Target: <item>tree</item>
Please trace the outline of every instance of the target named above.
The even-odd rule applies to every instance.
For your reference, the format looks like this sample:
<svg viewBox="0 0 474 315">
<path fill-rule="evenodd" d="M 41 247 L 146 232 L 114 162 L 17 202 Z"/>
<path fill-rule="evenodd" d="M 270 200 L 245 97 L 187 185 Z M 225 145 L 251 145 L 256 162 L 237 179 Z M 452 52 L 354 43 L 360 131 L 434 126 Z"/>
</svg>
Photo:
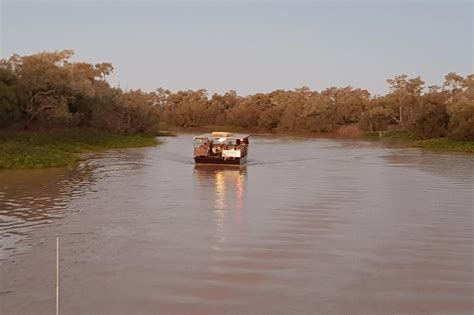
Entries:
<svg viewBox="0 0 474 315">
<path fill-rule="evenodd" d="M 450 117 L 450 121 L 449 128 L 451 137 L 456 139 L 467 140 L 474 140 L 474 100 L 464 97 L 454 103 L 448 108 L 448 112 Z"/>
<path fill-rule="evenodd" d="M 295 89 L 294 91 L 287 91 L 285 94 L 286 99 L 285 102 L 286 104 L 282 113 L 278 127 L 279 129 L 284 130 L 306 130 L 308 127 L 308 119 L 304 116 L 305 104 L 312 94 L 311 90 L 305 86 L 304 87 Z"/>
<path fill-rule="evenodd" d="M 398 110 L 398 115 L 390 115 L 394 122 L 403 127 L 406 122 L 412 122 L 414 110 L 424 88 L 424 83 L 419 76 L 414 78 L 408 79 L 408 75 L 404 75 L 395 76 L 394 79 L 388 79 L 387 81 L 390 86 L 391 93 L 388 96 L 392 98 L 394 104 Z"/>
<path fill-rule="evenodd" d="M 410 131 L 417 137 L 425 139 L 429 138 L 442 137 L 446 136 L 449 119 L 446 104 L 449 94 L 444 91 L 431 90 L 431 92 L 422 96 L 419 106 L 413 117 L 413 122 L 410 126 Z"/>
<path fill-rule="evenodd" d="M 466 140 L 474 140 L 474 74 L 472 74 L 460 80 L 459 84 L 462 88 L 458 88 L 452 97 L 451 102 L 448 106 L 448 113 L 450 117 L 449 128 L 450 136 L 457 139 Z"/>
<path fill-rule="evenodd" d="M 73 50 L 62 50 L 64 51 L 47 52 L 43 52 L 27 56 L 14 55 L 6 61 L 7 66 L 14 71 L 18 79 L 18 89 L 23 95 L 19 103 L 19 107 L 23 114 L 30 123 L 39 119 L 44 119 L 48 120 L 53 118 L 70 116 L 70 112 L 68 106 L 69 101 L 78 95 L 92 97 L 94 94 L 94 83 L 98 80 L 104 80 L 105 76 L 111 73 L 113 69 L 111 64 L 107 63 L 96 64 L 95 66 L 85 63 L 75 63 L 70 60 L 73 55 Z"/>
<path fill-rule="evenodd" d="M 370 94 L 367 90 L 355 89 L 349 86 L 344 88 L 331 87 L 321 92 L 321 95 L 328 97 L 332 107 L 336 108 L 336 111 L 334 119 L 343 124 L 358 122 L 367 105 L 370 95 Z"/>
<path fill-rule="evenodd" d="M 394 109 L 392 99 L 386 96 L 379 96 L 369 101 L 366 108 L 359 121 L 359 125 L 362 130 L 370 131 L 370 132 L 387 130 L 388 125 L 392 122 L 392 118 L 394 114 Z"/>
<path fill-rule="evenodd" d="M 158 107 L 155 101 L 155 95 L 152 93 L 146 93 L 140 90 L 133 90 L 120 94 L 116 110 L 118 115 L 116 119 L 116 128 L 118 131 L 146 133 L 152 133 L 157 132 L 159 118 L 158 111 Z"/>
<path fill-rule="evenodd" d="M 239 126 L 248 128 L 249 127 L 256 127 L 259 125 L 260 113 L 271 106 L 271 100 L 266 94 L 262 93 L 257 93 L 257 94 L 250 96 L 245 97 L 241 99 L 239 103 L 234 109 L 230 111 L 227 117 L 230 123 Z"/>
<path fill-rule="evenodd" d="M 308 127 L 310 131 L 324 132 L 333 131 L 340 122 L 337 116 L 336 108 L 334 105 L 333 100 L 330 95 L 325 95 L 315 92 L 313 92 L 309 98 L 305 101 L 303 115 L 307 118 L 308 122 Z"/>
<path fill-rule="evenodd" d="M 5 126 L 10 123 L 17 120 L 20 118 L 20 111 L 18 106 L 17 83 L 17 79 L 14 73 L 9 69 L 4 66 L 0 66 L 0 127 Z"/>
<path fill-rule="evenodd" d="M 447 90 L 454 94 L 461 91 L 462 90 L 462 86 L 464 79 L 463 77 L 454 72 L 449 72 L 444 78 L 443 87 Z"/>
<path fill-rule="evenodd" d="M 206 90 L 201 89 L 196 91 L 189 90 L 185 91 L 179 91 L 170 95 L 168 99 L 168 107 L 170 112 L 168 116 L 171 120 L 173 124 L 183 127 L 190 126 L 194 126 L 202 124 L 206 124 L 213 121 L 209 116 L 208 107 L 209 103 Z"/>
</svg>

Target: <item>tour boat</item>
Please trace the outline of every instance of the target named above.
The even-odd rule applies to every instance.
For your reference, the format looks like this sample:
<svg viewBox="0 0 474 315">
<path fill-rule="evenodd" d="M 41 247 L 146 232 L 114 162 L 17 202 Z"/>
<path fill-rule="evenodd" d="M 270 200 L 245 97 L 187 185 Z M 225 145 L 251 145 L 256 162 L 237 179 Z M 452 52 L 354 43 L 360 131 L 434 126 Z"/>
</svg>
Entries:
<svg viewBox="0 0 474 315">
<path fill-rule="evenodd" d="M 229 132 L 211 132 L 213 133 L 199 135 L 194 137 L 194 159 L 196 164 L 220 164 L 241 165 L 246 163 L 248 152 L 249 140 L 249 136 L 241 134 L 233 134 Z"/>
</svg>

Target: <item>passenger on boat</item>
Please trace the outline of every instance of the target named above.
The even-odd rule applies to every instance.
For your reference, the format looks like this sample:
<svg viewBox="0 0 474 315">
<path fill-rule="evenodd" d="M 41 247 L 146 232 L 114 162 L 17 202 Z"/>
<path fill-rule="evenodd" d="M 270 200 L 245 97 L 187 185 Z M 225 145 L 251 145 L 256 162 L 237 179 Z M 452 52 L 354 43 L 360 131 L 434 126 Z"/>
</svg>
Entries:
<svg viewBox="0 0 474 315">
<path fill-rule="evenodd" d="M 221 154 L 219 153 L 222 151 L 220 146 L 216 145 L 212 146 L 212 153 L 215 155 Z"/>
<path fill-rule="evenodd" d="M 205 151 L 206 152 L 206 156 L 210 155 L 209 154 L 210 148 L 208 143 L 206 141 L 202 146 L 202 147 Z"/>
</svg>

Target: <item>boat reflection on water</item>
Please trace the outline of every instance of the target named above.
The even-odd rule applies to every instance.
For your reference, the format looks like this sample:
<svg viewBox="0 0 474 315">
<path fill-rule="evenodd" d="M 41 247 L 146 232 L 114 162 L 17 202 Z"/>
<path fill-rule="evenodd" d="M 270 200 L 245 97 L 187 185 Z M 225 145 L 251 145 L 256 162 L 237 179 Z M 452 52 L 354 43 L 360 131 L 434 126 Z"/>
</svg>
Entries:
<svg viewBox="0 0 474 315">
<path fill-rule="evenodd" d="M 247 172 L 247 166 L 211 165 L 195 165 L 194 172 L 194 177 L 198 180 L 200 187 L 199 192 L 205 194 L 213 194 L 214 196 L 216 208 L 222 210 L 233 208 L 241 209 L 244 205 L 244 195 Z M 213 190 L 208 190 L 209 186 L 213 186 Z"/>
<path fill-rule="evenodd" d="M 247 174 L 247 166 L 217 165 L 195 165 L 194 172 L 194 176 L 197 181 L 197 193 L 205 200 L 214 200 L 214 207 L 213 211 L 217 227 L 217 240 L 221 242 L 225 240 L 225 226 L 229 220 L 234 224 L 238 224 L 242 222 L 244 214 L 246 182 Z"/>
</svg>

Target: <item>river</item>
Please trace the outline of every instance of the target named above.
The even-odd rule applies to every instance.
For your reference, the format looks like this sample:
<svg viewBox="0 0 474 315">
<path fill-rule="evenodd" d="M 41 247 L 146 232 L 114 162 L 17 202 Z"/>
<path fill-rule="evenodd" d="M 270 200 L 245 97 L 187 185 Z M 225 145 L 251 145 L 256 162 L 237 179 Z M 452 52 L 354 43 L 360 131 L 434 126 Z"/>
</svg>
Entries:
<svg viewBox="0 0 474 315">
<path fill-rule="evenodd" d="M 192 134 L 163 139 L 158 147 L 108 151 L 88 156 L 74 169 L 0 170 L 0 314 L 53 314 L 55 310 L 56 234 L 59 238 L 60 314 L 472 314 L 474 306 L 473 239 L 474 155 L 423 151 L 419 149 L 394 147 L 370 141 L 263 135 L 252 136 L 248 165 L 243 167 L 196 167 L 192 160 Z"/>
</svg>

